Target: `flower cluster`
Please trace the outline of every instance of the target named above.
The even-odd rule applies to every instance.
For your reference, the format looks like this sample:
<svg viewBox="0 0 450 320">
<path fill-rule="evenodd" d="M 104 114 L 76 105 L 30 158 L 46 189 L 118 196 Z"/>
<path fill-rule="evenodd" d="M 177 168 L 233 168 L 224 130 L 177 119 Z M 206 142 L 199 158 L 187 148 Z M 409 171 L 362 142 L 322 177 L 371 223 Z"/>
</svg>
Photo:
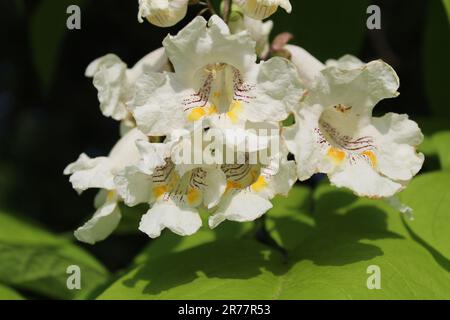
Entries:
<svg viewBox="0 0 450 320">
<path fill-rule="evenodd" d="M 90 158 L 84 153 L 64 170 L 79 193 L 89 188 L 100 189 L 95 201 L 96 211 L 91 219 L 74 232 L 78 240 L 91 244 L 104 239 L 114 231 L 121 218 L 119 202 L 129 206 L 148 204 L 150 209 L 142 216 L 139 229 L 154 239 L 166 228 L 180 235 L 192 235 L 202 226 L 202 215 L 206 215 L 211 229 L 226 220 L 243 222 L 257 219 L 273 207 L 270 200 L 276 195 L 287 195 L 297 179 L 303 181 L 318 173 L 327 174 L 332 184 L 350 189 L 359 196 L 389 199 L 405 187 L 422 166 L 423 158 L 414 148 L 423 140 L 419 127 L 405 115 L 389 113 L 382 117 L 372 117 L 372 109 L 380 100 L 398 96 L 399 80 L 394 70 L 382 61 L 362 62 L 351 55 L 321 63 L 302 48 L 286 44 L 282 49 L 288 58 L 277 57 L 267 41 L 273 22 L 260 22 L 281 7 L 289 13 L 292 9 L 288 0 L 235 0 L 233 6 L 239 9 L 238 19 L 226 23 L 216 14 L 207 21 L 199 15 L 176 35 L 166 37 L 161 48 L 149 54 L 130 69 L 117 56 L 110 54 L 96 60 L 87 67 L 86 75 L 93 78 L 103 114 L 121 122 L 121 138 L 107 157 Z M 139 0 L 139 22 L 145 17 L 150 23 L 160 26 L 173 26 L 186 15 L 188 0 Z M 290 116 L 296 120 L 293 125 L 284 128 L 283 123 Z M 287 160 L 290 153 L 296 160 Z"/>
</svg>

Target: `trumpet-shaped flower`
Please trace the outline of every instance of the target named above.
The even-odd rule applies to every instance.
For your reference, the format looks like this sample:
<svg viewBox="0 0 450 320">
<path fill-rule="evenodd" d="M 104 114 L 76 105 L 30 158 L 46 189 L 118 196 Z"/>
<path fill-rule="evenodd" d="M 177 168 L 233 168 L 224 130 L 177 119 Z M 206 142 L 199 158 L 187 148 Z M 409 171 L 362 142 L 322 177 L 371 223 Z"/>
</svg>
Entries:
<svg viewBox="0 0 450 320">
<path fill-rule="evenodd" d="M 115 178 L 118 188 L 119 195 L 123 198 L 126 204 L 131 206 L 141 203 L 148 203 L 152 206 L 142 218 L 139 229 L 153 238 L 158 237 L 163 229 L 167 228 L 179 235 L 190 235 L 196 232 L 202 224 L 199 212 L 199 207 L 211 208 L 217 204 L 226 187 L 225 176 L 218 166 L 196 166 L 185 171 L 180 175 L 170 157 L 172 146 L 170 142 L 162 144 L 149 143 L 145 141 L 137 141 L 142 158 L 138 164 L 127 168 Z"/>
<path fill-rule="evenodd" d="M 74 235 L 80 241 L 92 244 L 98 241 L 103 240 L 112 233 L 117 226 L 121 218 L 121 214 L 118 203 L 122 199 L 117 193 L 117 189 L 114 179 L 115 175 L 126 167 L 138 162 L 140 159 L 140 155 L 135 145 L 135 140 L 146 139 L 145 135 L 135 128 L 129 131 L 121 138 L 111 151 L 108 157 L 89 158 L 86 154 L 81 154 L 77 161 L 67 166 L 63 173 L 70 176 L 70 181 L 74 189 L 80 193 L 89 188 L 97 188 L 101 189 L 96 198 L 95 205 L 97 210 L 91 219 L 75 231 Z"/>
<path fill-rule="evenodd" d="M 390 197 L 402 189 L 405 185 L 421 168 L 424 158 L 422 154 L 416 153 L 415 147 L 421 143 L 423 136 L 417 124 L 404 115 L 389 113 L 381 117 L 372 117 L 373 107 L 382 99 L 396 97 L 398 94 L 399 80 L 394 70 L 383 61 L 374 61 L 364 64 L 353 57 L 347 56 L 338 61 L 330 61 L 315 80 L 310 90 L 295 112 L 295 124 L 284 131 L 289 150 L 295 155 L 297 163 L 297 171 L 300 180 L 305 180 L 315 173 L 326 173 L 333 184 L 339 187 L 347 187 L 359 195 L 371 197 Z"/>
<path fill-rule="evenodd" d="M 209 219 L 209 227 L 214 228 L 222 222 L 226 220 L 242 222 L 255 220 L 272 208 L 271 199 L 276 195 L 282 195 L 287 196 L 289 191 L 297 179 L 295 169 L 295 161 L 287 161 L 287 151 L 274 154 L 270 157 L 270 161 L 264 165 L 258 164 L 253 164 L 248 161 L 251 155 L 247 154 L 246 162 L 239 164 L 225 164 L 220 167 L 225 174 L 227 182 L 226 190 L 220 202 L 214 210 L 212 215 Z"/>
<path fill-rule="evenodd" d="M 196 121 L 208 116 L 217 117 L 226 117 L 235 123 L 248 120 L 253 122 L 280 121 L 287 117 L 289 109 L 296 105 L 303 93 L 295 67 L 288 61 L 282 58 L 273 58 L 266 62 L 256 63 L 255 43 L 246 32 L 231 34 L 226 24 L 217 16 L 213 16 L 208 23 L 203 17 L 198 17 L 176 35 L 166 37 L 163 44 L 169 58 L 175 69 L 175 73 L 145 73 L 138 79 L 136 94 L 129 106 L 140 129 L 148 135 L 166 135 L 176 129 L 192 127 Z"/>
<path fill-rule="evenodd" d="M 163 48 L 159 48 L 144 57 L 129 70 L 127 66 L 120 58 L 113 54 L 108 54 L 93 61 L 87 68 L 85 74 L 88 77 L 93 77 L 93 83 L 98 92 L 98 97 L 100 104 L 100 108 L 103 114 L 116 120 L 126 120 L 130 119 L 130 114 L 126 107 L 127 102 L 133 97 L 134 89 L 134 85 L 137 79 L 142 73 L 150 71 L 159 72 L 170 69 L 166 55 Z"/>
<path fill-rule="evenodd" d="M 151 23 L 157 26 L 162 27 L 168 27 L 172 26 L 176 24 L 186 16 L 187 9 L 188 5 L 188 0 L 139 0 L 139 4 L 138 21 L 142 23 L 144 17 Z"/>
<path fill-rule="evenodd" d="M 291 13 L 292 9 L 291 4 L 289 0 L 234 0 L 235 3 L 242 8 L 244 14 L 254 19 L 261 20 L 266 18 L 270 16 L 277 11 L 279 6 L 283 8 L 287 13 Z"/>
</svg>

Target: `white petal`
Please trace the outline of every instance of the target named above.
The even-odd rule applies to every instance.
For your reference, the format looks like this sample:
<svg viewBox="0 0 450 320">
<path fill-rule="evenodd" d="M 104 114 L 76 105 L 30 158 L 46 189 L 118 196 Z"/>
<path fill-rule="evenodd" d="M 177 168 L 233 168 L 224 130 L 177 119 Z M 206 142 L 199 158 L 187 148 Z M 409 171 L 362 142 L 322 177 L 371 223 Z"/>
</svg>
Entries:
<svg viewBox="0 0 450 320">
<path fill-rule="evenodd" d="M 225 63 L 233 66 L 242 72 L 244 71 L 256 61 L 255 47 L 255 43 L 248 34 L 242 33 L 231 35 L 229 30 L 225 23 L 217 16 L 212 16 L 208 23 L 208 28 L 205 18 L 198 16 L 175 36 L 169 36 L 164 39 L 163 44 L 166 50 L 166 53 L 173 65 L 176 72 L 179 77 L 188 81 L 192 78 L 194 74 L 208 64 L 221 63 Z"/>
<path fill-rule="evenodd" d="M 74 189 L 80 193 L 86 189 L 93 188 L 114 189 L 113 176 L 111 172 L 114 166 L 114 164 L 109 157 L 104 157 L 90 158 L 85 154 L 83 152 L 75 162 L 70 164 L 65 168 L 64 173 L 66 175 L 70 175 L 70 181 Z"/>
<path fill-rule="evenodd" d="M 152 238 L 159 237 L 163 229 L 167 228 L 178 235 L 185 236 L 194 234 L 201 226 L 202 222 L 198 213 L 195 209 L 187 207 L 180 207 L 170 202 L 156 202 L 153 206 L 142 218 L 140 224 L 139 229 L 148 235 Z"/>
<path fill-rule="evenodd" d="M 157 26 L 162 27 L 169 27 L 174 25 L 184 18 L 187 12 L 188 0 L 139 0 L 139 4 L 138 21 L 143 22 L 142 18 L 146 18 L 149 22 Z"/>
<path fill-rule="evenodd" d="M 132 68 L 128 70 L 127 74 L 130 82 L 134 83 L 138 78 L 141 75 L 146 72 L 155 72 L 170 71 L 170 66 L 169 61 L 165 53 L 165 49 L 162 47 L 151 52 L 138 61 Z"/>
<path fill-rule="evenodd" d="M 353 163 L 345 162 L 347 164 L 338 170 L 329 174 L 330 182 L 338 187 L 345 187 L 350 189 L 359 196 L 363 196 L 373 198 L 383 198 L 392 196 L 403 188 L 402 184 L 391 180 L 388 178 L 382 176 L 375 171 L 367 161 L 360 159 Z"/>
<path fill-rule="evenodd" d="M 248 190 L 232 190 L 224 195 L 224 196 L 213 216 L 209 217 L 209 227 L 214 228 L 225 220 L 242 222 L 255 220 L 261 216 L 270 209 L 272 208 L 271 202 L 263 198 Z"/>
<path fill-rule="evenodd" d="M 381 135 L 378 139 L 377 151 L 378 169 L 385 175 L 396 180 L 408 181 L 419 172 L 423 164 L 424 160 L 423 154 L 417 152 L 415 147 L 419 145 L 423 139 L 423 135 L 417 124 L 413 121 L 408 119 L 408 115 L 402 115 L 389 113 L 382 117 L 373 119 L 373 124 Z"/>
<path fill-rule="evenodd" d="M 105 239 L 115 230 L 119 223 L 121 218 L 121 214 L 118 206 L 116 202 L 107 202 L 98 209 L 90 220 L 86 222 L 83 226 L 79 227 L 74 233 L 75 236 L 79 241 L 91 244 L 95 244 L 96 242 L 101 241 Z"/>
<path fill-rule="evenodd" d="M 187 124 L 187 120 L 184 112 L 183 99 L 191 94 L 194 91 L 181 83 L 173 73 L 145 73 L 140 77 L 136 83 L 136 93 L 133 100 L 129 103 L 129 108 L 137 122 L 138 127 L 147 135 L 162 136 L 169 134 L 171 131 L 184 128 Z"/>
<path fill-rule="evenodd" d="M 117 193 L 120 195 L 126 205 L 130 206 L 134 206 L 141 203 L 148 203 L 152 201 L 152 177 L 139 171 L 139 169 L 135 167 L 127 167 L 120 173 L 114 178 Z"/>
<path fill-rule="evenodd" d="M 301 81 L 305 86 L 307 88 L 311 88 L 314 78 L 319 75 L 321 70 L 326 66 L 318 60 L 308 52 L 304 49 L 298 46 L 292 45 L 286 45 L 285 48 L 287 50 L 291 53 L 291 59 L 292 63 L 296 66 Z"/>
<path fill-rule="evenodd" d="M 249 99 L 248 103 L 244 103 L 243 112 L 246 119 L 254 122 L 277 121 L 281 121 L 287 118 L 288 114 L 298 103 L 304 93 L 304 89 L 299 81 L 297 71 L 294 65 L 286 59 L 278 57 L 274 57 L 267 61 L 254 66 L 252 74 L 247 76 L 247 81 L 251 83 L 255 83 L 255 88 L 251 93 L 253 99 Z"/>
<path fill-rule="evenodd" d="M 151 143 L 146 140 L 136 140 L 136 145 L 139 150 L 141 157 L 141 161 L 137 164 L 140 171 L 149 175 L 153 174 L 155 168 L 162 166 L 166 164 L 166 158 L 170 157 L 172 144 L 168 143 Z"/>
<path fill-rule="evenodd" d="M 276 12 L 278 6 L 281 6 L 287 13 L 291 13 L 292 7 L 289 0 L 235 0 L 235 3 L 240 6 L 243 10 L 245 14 L 255 19 L 260 20 L 264 19 Z"/>
<path fill-rule="evenodd" d="M 114 170 L 120 170 L 128 166 L 134 165 L 138 162 L 141 157 L 138 149 L 136 145 L 136 141 L 148 138 L 142 132 L 136 128 L 133 128 L 124 135 L 116 144 L 112 149 L 109 155 L 114 164 Z"/>
<path fill-rule="evenodd" d="M 216 206 L 219 202 L 226 189 L 226 176 L 220 169 L 212 168 L 210 169 L 204 169 L 207 173 L 204 182 L 205 186 L 202 190 L 203 194 L 203 203 L 206 208 L 209 209 Z"/>
<path fill-rule="evenodd" d="M 100 108 L 103 114 L 116 120 L 120 120 L 125 119 L 128 113 L 125 104 L 131 97 L 132 91 L 126 75 L 127 66 L 120 58 L 113 54 L 108 54 L 95 60 L 88 66 L 85 72 L 86 76 L 93 77 L 93 83 L 98 91 L 98 98 L 100 102 Z"/>
<path fill-rule="evenodd" d="M 338 59 L 339 60 L 330 59 L 326 61 L 326 66 L 329 67 L 337 67 L 341 69 L 348 69 L 348 70 L 352 69 L 356 69 L 362 67 L 364 64 L 361 60 L 354 56 L 350 55 L 344 55 L 344 56 Z"/>
</svg>

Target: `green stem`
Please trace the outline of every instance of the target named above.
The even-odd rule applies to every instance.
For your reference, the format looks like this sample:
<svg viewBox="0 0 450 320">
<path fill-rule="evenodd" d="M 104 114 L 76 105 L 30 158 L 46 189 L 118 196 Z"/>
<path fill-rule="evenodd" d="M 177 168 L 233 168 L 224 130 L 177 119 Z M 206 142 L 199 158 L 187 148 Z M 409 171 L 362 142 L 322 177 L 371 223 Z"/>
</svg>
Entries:
<svg viewBox="0 0 450 320">
<path fill-rule="evenodd" d="M 223 0 L 223 19 L 226 24 L 228 24 L 231 12 L 232 2 L 232 0 Z"/>
</svg>

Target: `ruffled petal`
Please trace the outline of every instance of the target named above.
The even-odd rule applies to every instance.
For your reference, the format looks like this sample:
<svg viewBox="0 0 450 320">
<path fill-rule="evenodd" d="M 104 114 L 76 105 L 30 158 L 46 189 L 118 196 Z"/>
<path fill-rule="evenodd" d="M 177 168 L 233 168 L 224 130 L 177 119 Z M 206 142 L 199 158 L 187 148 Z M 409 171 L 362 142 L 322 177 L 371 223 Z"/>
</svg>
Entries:
<svg viewBox="0 0 450 320">
<path fill-rule="evenodd" d="M 70 181 L 74 189 L 79 193 L 90 188 L 114 189 L 114 184 L 112 171 L 114 164 L 110 158 L 104 157 L 90 158 L 83 152 L 75 162 L 70 164 L 65 168 L 64 173 L 66 175 L 70 175 Z"/>
<path fill-rule="evenodd" d="M 379 118 L 373 118 L 373 124 L 379 133 L 377 148 L 377 166 L 379 171 L 386 176 L 392 179 L 403 181 L 408 181 L 420 171 L 424 161 L 424 155 L 416 152 L 416 147 L 423 141 L 423 135 L 419 127 L 414 121 L 408 119 L 408 115 L 401 115 L 393 113 L 389 113 Z"/>
<path fill-rule="evenodd" d="M 270 16 L 275 13 L 280 5 L 287 13 L 291 13 L 292 7 L 289 0 L 234 0 L 234 2 L 242 8 L 245 14 L 249 16 L 254 19 L 262 20 Z"/>
<path fill-rule="evenodd" d="M 307 88 L 311 88 L 315 78 L 319 75 L 321 70 L 325 68 L 325 65 L 318 60 L 308 52 L 304 49 L 298 46 L 292 45 L 286 45 L 285 49 L 289 51 L 291 55 L 291 62 L 296 66 L 299 76 L 301 83 Z"/>
<path fill-rule="evenodd" d="M 105 239 L 115 230 L 119 223 L 121 218 L 121 214 L 117 202 L 113 201 L 111 202 L 107 202 L 96 211 L 92 218 L 74 232 L 74 235 L 77 240 L 90 244 L 94 244 Z"/>
<path fill-rule="evenodd" d="M 125 103 L 131 98 L 132 94 L 131 86 L 126 76 L 127 66 L 120 58 L 113 54 L 108 54 L 95 60 L 87 67 L 85 75 L 89 77 L 93 77 L 93 83 L 98 92 L 98 97 L 100 104 L 100 108 L 103 114 L 116 120 L 121 120 L 126 118 L 128 113 Z"/>
<path fill-rule="evenodd" d="M 186 236 L 194 234 L 201 226 L 202 222 L 196 209 L 184 206 L 177 206 L 175 203 L 163 201 L 164 202 L 156 202 L 152 207 L 142 218 L 138 229 L 145 233 L 152 238 L 155 238 L 160 236 L 162 230 L 166 228 L 179 235 Z"/>
<path fill-rule="evenodd" d="M 268 200 L 246 189 L 242 190 L 233 190 L 229 191 L 224 195 L 222 200 L 219 204 L 213 215 L 209 219 L 209 225 L 212 229 L 216 227 L 222 222 L 226 220 L 241 222 L 253 221 L 261 216 L 270 209 L 272 208 L 272 203 Z"/>
<path fill-rule="evenodd" d="M 183 19 L 186 15 L 188 4 L 188 0 L 139 0 L 139 4 L 138 21 L 142 23 L 143 19 L 141 18 L 146 18 L 149 22 L 157 26 L 162 27 L 168 27 L 172 26 L 176 24 Z"/>
<path fill-rule="evenodd" d="M 126 168 L 114 178 L 114 182 L 116 186 L 116 190 L 126 205 L 130 206 L 134 206 L 143 203 L 147 203 L 152 202 L 152 187 L 153 185 L 151 176 L 141 172 L 138 168 L 132 166 Z"/>
<path fill-rule="evenodd" d="M 245 119 L 255 122 L 276 121 L 281 121 L 287 118 L 289 112 L 297 106 L 301 98 L 304 93 L 304 89 L 299 80 L 296 68 L 293 64 L 284 58 L 275 57 L 265 62 L 262 62 L 258 65 L 254 65 L 252 72 L 247 75 L 246 81 L 255 84 L 253 90 L 248 93 L 252 96 L 242 103 L 243 107 L 242 111 L 244 115 Z"/>
</svg>

